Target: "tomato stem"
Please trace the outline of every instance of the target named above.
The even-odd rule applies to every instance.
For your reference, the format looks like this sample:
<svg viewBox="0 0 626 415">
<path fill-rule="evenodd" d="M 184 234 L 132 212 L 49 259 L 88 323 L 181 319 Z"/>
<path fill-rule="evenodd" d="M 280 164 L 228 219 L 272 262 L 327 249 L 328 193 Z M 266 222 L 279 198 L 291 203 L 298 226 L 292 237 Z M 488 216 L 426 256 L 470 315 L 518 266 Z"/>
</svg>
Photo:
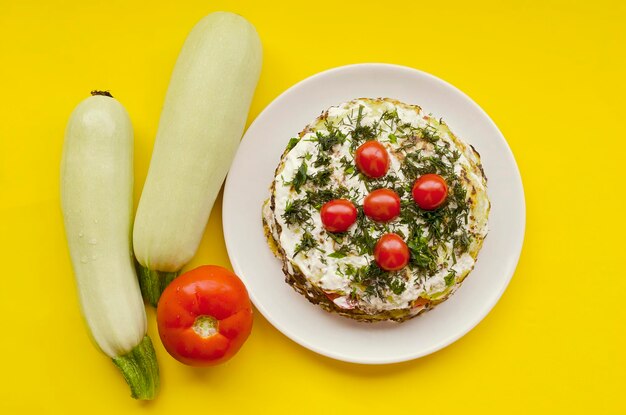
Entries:
<svg viewBox="0 0 626 415">
<path fill-rule="evenodd" d="M 142 294 L 145 300 L 154 307 L 157 307 L 158 302 L 162 292 L 179 274 L 179 272 L 166 272 L 151 270 L 138 264 L 138 277 Z"/>
<path fill-rule="evenodd" d="M 196 318 L 192 327 L 193 331 L 203 338 L 207 338 L 212 336 L 218 333 L 218 321 L 214 317 L 207 315 L 201 315 Z"/>
<path fill-rule="evenodd" d="M 125 355 L 114 358 L 112 360 L 122 373 L 131 390 L 131 397 L 135 399 L 149 400 L 155 397 L 159 387 L 159 370 L 154 349 L 151 341 L 149 337 L 145 336 L 141 342 Z"/>
</svg>

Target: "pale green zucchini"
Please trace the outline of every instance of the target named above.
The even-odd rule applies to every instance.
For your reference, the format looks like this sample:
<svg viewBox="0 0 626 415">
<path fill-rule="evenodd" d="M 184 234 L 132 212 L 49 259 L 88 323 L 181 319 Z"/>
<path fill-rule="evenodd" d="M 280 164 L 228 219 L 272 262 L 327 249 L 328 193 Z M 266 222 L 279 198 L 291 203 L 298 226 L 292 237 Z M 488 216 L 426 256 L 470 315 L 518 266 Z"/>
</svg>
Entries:
<svg viewBox="0 0 626 415">
<path fill-rule="evenodd" d="M 83 314 L 92 337 L 97 345 L 121 370 L 131 389 L 131 396 L 140 399 L 153 399 L 158 389 L 159 381 L 158 367 L 152 343 L 147 335 L 146 314 L 133 264 L 131 241 L 133 199 L 133 133 L 130 120 L 124 107 L 107 93 L 93 92 L 94 96 L 85 99 L 73 111 L 66 129 L 61 168 L 61 201 L 66 235 Z"/>
<path fill-rule="evenodd" d="M 139 276 L 143 294 L 147 301 L 156 306 L 162 290 L 194 255 L 200 242 L 214 202 L 231 164 L 243 132 L 253 94 L 260 74 L 262 55 L 261 44 L 255 28 L 242 17 L 231 13 L 220 12 L 207 15 L 195 26 L 186 39 L 173 71 L 161 116 L 148 174 L 142 193 L 135 220 L 133 237 L 135 254 L 140 265 Z"/>
</svg>

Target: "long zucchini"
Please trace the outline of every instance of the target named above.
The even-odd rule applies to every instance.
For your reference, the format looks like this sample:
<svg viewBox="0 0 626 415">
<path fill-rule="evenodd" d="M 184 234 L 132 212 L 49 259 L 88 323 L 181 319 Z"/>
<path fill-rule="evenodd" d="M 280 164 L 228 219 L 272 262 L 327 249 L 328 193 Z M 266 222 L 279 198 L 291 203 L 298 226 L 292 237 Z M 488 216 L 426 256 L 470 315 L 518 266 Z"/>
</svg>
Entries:
<svg viewBox="0 0 626 415">
<path fill-rule="evenodd" d="M 66 235 L 83 314 L 92 337 L 96 344 L 119 368 L 131 388 L 131 397 L 139 399 L 153 399 L 159 384 L 158 366 L 150 338 L 146 334 L 146 314 L 133 264 L 131 240 L 133 198 L 133 133 L 130 119 L 124 107 L 107 93 L 96 93 L 77 105 L 71 116 L 66 130 L 61 169 L 61 199 Z"/>
<path fill-rule="evenodd" d="M 174 68 L 161 116 L 148 174 L 142 193 L 136 216 L 133 235 L 135 254 L 140 266 L 139 275 L 142 292 L 148 302 L 156 306 L 162 290 L 194 255 L 200 242 L 215 200 L 233 159 L 243 132 L 253 94 L 260 74 L 262 55 L 261 44 L 255 28 L 242 17 L 231 13 L 219 12 L 208 15 L 198 23 L 187 37 Z"/>
</svg>

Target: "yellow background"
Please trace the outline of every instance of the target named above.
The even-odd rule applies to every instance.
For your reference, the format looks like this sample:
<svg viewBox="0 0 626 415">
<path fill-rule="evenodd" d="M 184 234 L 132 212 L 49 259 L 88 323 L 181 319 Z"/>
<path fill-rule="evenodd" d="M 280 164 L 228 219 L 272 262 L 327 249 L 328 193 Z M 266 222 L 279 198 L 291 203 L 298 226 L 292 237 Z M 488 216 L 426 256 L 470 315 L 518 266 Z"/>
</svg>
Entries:
<svg viewBox="0 0 626 415">
<path fill-rule="evenodd" d="M 96 1 L 40 2 L 0 0 L 0 257 L 3 271 L 0 292 L 0 412 L 10 414 L 35 410 L 39 413 L 217 413 L 484 413 L 626 413 L 626 310 L 625 143 L 626 9 L 620 1 L 525 1 L 511 2 L 329 1 L 273 3 L 269 1 Z M 235 359 L 218 368 L 193 369 L 174 362 L 159 343 L 152 309 L 148 316 L 161 368 L 162 390 L 155 403 L 134 402 L 116 368 L 91 345 L 81 319 L 64 238 L 59 205 L 58 172 L 65 124 L 73 107 L 93 89 L 109 89 L 128 108 L 136 133 L 136 200 L 142 189 L 169 75 L 187 32 L 204 14 L 221 9 L 241 13 L 256 26 L 264 44 L 264 67 L 250 113 L 250 120 L 286 88 L 307 76 L 332 67 L 357 62 L 390 62 L 419 68 L 451 82 L 474 98 L 498 124 L 514 152 L 522 174 L 527 198 L 527 231 L 523 252 L 513 280 L 497 306 L 473 331 L 446 349 L 416 361 L 379 367 L 353 365 L 318 356 L 287 339 L 257 313 L 251 338 Z M 209 263 L 230 266 L 221 231 L 221 197 L 215 205 L 204 241 L 191 266 Z"/>
</svg>

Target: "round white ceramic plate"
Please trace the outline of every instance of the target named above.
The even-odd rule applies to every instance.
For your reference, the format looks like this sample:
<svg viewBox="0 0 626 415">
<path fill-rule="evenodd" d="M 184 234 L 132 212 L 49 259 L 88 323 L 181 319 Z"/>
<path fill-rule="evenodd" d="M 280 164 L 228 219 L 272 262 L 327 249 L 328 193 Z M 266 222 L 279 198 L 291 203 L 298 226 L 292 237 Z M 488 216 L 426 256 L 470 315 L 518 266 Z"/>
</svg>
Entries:
<svg viewBox="0 0 626 415">
<path fill-rule="evenodd" d="M 257 117 L 244 136 L 226 181 L 223 203 L 223 223 L 226 245 L 233 268 L 246 284 L 254 306 L 281 332 L 304 347 L 332 358 L 356 363 L 377 364 L 405 361 L 435 352 L 460 338 L 484 318 L 496 303 L 506 288 L 515 270 L 522 246 L 525 226 L 525 204 L 521 178 L 512 153 L 500 131 L 484 111 L 465 94 L 453 86 L 431 75 L 411 68 L 385 64 L 359 64 L 336 68 L 315 75 L 293 86 L 277 98 Z M 285 283 L 280 263 L 267 246 L 262 227 L 261 209 L 280 158 L 290 138 L 295 136 L 324 110 L 339 103 L 361 97 L 386 97 L 421 106 L 424 111 L 444 119 L 455 134 L 474 146 L 481 155 L 485 172 L 488 178 L 488 192 L 492 205 L 489 221 L 489 231 L 475 268 L 455 294 L 432 310 L 404 323 L 361 323 L 329 313 L 310 303 Z"/>
</svg>

